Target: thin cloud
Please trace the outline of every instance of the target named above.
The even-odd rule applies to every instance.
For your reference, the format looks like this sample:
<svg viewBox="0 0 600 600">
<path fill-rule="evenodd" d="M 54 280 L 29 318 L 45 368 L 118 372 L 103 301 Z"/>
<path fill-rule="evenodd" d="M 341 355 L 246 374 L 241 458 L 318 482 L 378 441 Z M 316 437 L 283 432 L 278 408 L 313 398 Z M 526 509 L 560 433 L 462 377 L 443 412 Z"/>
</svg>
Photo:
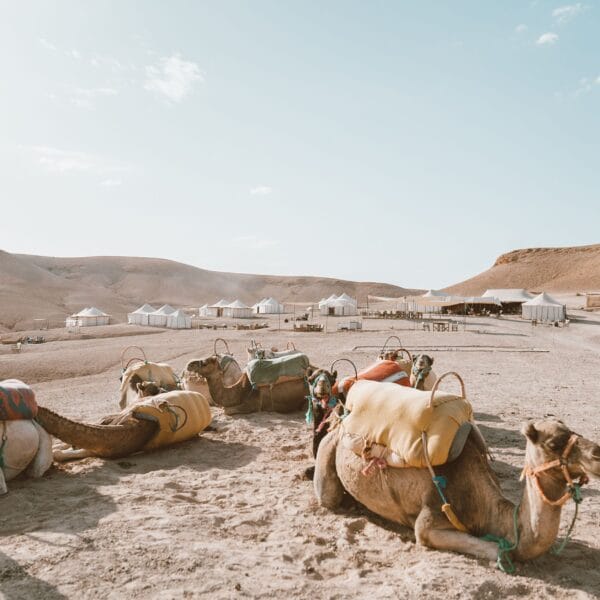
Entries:
<svg viewBox="0 0 600 600">
<path fill-rule="evenodd" d="M 557 42 L 559 38 L 558 34 L 552 32 L 548 32 L 541 35 L 536 42 L 537 45 L 553 45 Z"/>
<path fill-rule="evenodd" d="M 573 19 L 582 13 L 588 8 L 580 3 L 577 3 L 572 5 L 565 5 L 557 8 L 552 11 L 552 16 L 558 24 L 563 24 Z"/>
<path fill-rule="evenodd" d="M 267 195 L 272 193 L 272 188 L 268 186 L 262 185 L 250 189 L 250 195 Z"/>
<path fill-rule="evenodd" d="M 24 146 L 20 148 L 33 160 L 33 162 L 48 173 L 63 175 L 69 174 L 84 173 L 98 175 L 129 171 L 128 167 L 105 158 L 95 155 L 77 151 L 71 151 L 45 146 Z"/>
<path fill-rule="evenodd" d="M 203 82 L 204 80 L 199 67 L 196 63 L 184 60 L 179 54 L 173 54 L 172 56 L 160 58 L 156 64 L 146 67 L 146 79 L 144 84 L 144 88 L 149 91 L 155 92 L 163 96 L 170 102 L 179 103 L 190 94 L 196 82 Z"/>
<path fill-rule="evenodd" d="M 520 24 L 515 27 L 515 33 L 519 34 L 524 33 L 528 30 L 528 29 L 527 25 L 523 24 Z"/>
<path fill-rule="evenodd" d="M 250 236 L 244 236 L 238 237 L 233 239 L 233 242 L 237 245 L 246 249 L 263 249 L 273 247 L 279 245 L 279 241 L 275 240 L 260 238 L 251 234 Z"/>
<path fill-rule="evenodd" d="M 116 89 L 109 87 L 99 87 L 97 88 L 75 88 L 73 89 L 69 99 L 72 104 L 81 108 L 93 109 L 95 105 L 95 100 L 102 97 L 109 97 L 118 95 L 118 91 Z"/>
<path fill-rule="evenodd" d="M 39 38 L 39 41 L 42 46 L 48 50 L 55 51 L 57 50 L 57 47 L 45 38 Z"/>
</svg>

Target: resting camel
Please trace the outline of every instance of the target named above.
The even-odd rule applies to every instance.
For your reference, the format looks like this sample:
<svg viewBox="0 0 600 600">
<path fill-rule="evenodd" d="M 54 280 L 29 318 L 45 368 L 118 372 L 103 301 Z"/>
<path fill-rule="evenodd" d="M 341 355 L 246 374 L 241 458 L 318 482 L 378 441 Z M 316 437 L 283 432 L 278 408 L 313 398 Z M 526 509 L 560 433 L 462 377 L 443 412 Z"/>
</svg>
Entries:
<svg viewBox="0 0 600 600">
<path fill-rule="evenodd" d="M 179 389 L 179 380 L 170 365 L 163 363 L 156 363 L 139 360 L 126 368 L 121 376 L 120 397 L 119 407 L 123 409 L 128 405 L 139 399 L 137 384 L 143 382 L 152 382 L 168 391 Z"/>
<path fill-rule="evenodd" d="M 66 443 L 54 450 L 54 459 L 58 461 L 77 459 L 93 456 L 110 459 L 123 457 L 140 451 L 154 449 L 193 437 L 208 425 L 211 420 L 210 408 L 206 399 L 200 393 L 178 390 L 153 395 L 160 390 L 154 383 L 139 383 L 140 391 L 144 394 L 153 396 L 153 410 L 147 410 L 147 402 L 139 402 L 118 414 L 105 416 L 98 424 L 75 422 L 44 407 L 38 407 L 37 420 L 47 432 Z"/>
<path fill-rule="evenodd" d="M 190 373 L 185 368 L 182 373 L 181 378 L 183 389 L 200 393 L 208 400 L 210 404 L 214 406 L 215 402 L 212 398 L 207 380 L 202 376 L 197 373 Z M 235 384 L 242 375 L 242 371 L 237 361 L 230 354 L 217 355 L 223 372 L 223 381 L 225 386 L 229 386 Z"/>
<path fill-rule="evenodd" d="M 254 388 L 245 371 L 235 384 L 226 386 L 223 380 L 223 373 L 218 357 L 212 356 L 202 360 L 198 359 L 187 362 L 186 371 L 190 373 L 201 375 L 207 379 L 210 393 L 216 405 L 224 408 L 224 412 L 228 415 L 267 411 L 287 413 L 299 410 L 305 405 L 307 389 L 304 378 L 289 379 L 273 385 Z"/>
<path fill-rule="evenodd" d="M 349 448 L 343 426 L 331 431 L 323 440 L 318 451 L 314 479 L 315 492 L 321 505 L 333 509 L 339 506 L 345 491 L 378 515 L 414 529 L 418 543 L 438 550 L 453 551 L 491 560 L 498 559 L 499 567 L 506 558 L 495 541 L 486 541 L 479 537 L 488 534 L 506 539 L 511 557 L 518 560 L 532 559 L 548 551 L 558 535 L 562 505 L 571 497 L 568 487 L 576 477 L 582 485 L 589 477 L 600 478 L 600 446 L 571 431 L 562 421 L 553 419 L 527 423 L 521 431 L 527 438 L 524 473 L 526 480 L 521 500 L 516 506 L 504 497 L 486 457 L 471 434 L 460 456 L 452 462 L 436 468 L 436 472 L 447 479 L 446 497 L 468 532 L 456 530 L 441 510 L 441 502 L 427 469 L 407 468 L 385 468 L 368 477 L 362 475 L 363 459 Z"/>
<path fill-rule="evenodd" d="M 432 389 L 437 379 L 436 375 L 432 370 L 434 359 L 428 355 L 424 354 L 418 354 L 416 355 L 412 355 L 412 365 L 410 373 L 410 383 L 411 387 L 424 391 L 428 391 Z"/>
<path fill-rule="evenodd" d="M 52 464 L 52 443 L 50 435 L 34 420 L 23 420 L 0 421 L 0 443 L 2 447 L 0 451 L 0 495 L 8 493 L 6 482 L 14 478 L 23 472 L 34 478 L 41 477 Z"/>
</svg>

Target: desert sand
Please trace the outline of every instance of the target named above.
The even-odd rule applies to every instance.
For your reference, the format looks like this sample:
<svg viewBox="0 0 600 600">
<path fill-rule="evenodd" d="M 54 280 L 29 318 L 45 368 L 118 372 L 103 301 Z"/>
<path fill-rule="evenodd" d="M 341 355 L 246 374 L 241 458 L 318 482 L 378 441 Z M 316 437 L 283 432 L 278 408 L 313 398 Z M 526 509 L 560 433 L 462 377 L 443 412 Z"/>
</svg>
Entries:
<svg viewBox="0 0 600 600">
<path fill-rule="evenodd" d="M 9 482 L 9 493 L 0 499 L 0 595 L 6 598 L 339 598 L 596 598 L 600 592 L 600 481 L 584 487 L 584 499 L 572 541 L 560 557 L 549 554 L 533 562 L 519 564 L 515 576 L 504 575 L 488 562 L 416 546 L 412 530 L 382 520 L 348 498 L 337 514 L 317 506 L 311 483 L 301 475 L 312 462 L 309 447 L 310 434 L 301 412 L 288 415 L 267 413 L 227 418 L 218 408 L 214 410 L 214 430 L 173 448 L 114 461 L 88 459 L 52 467 L 41 480 L 20 479 Z M 193 330 L 74 340 L 61 339 L 0 356 L 0 378 L 20 377 L 34 386 L 39 403 L 74 418 L 90 421 L 117 409 L 121 350 L 132 343 L 143 347 L 150 359 L 170 362 L 179 371 L 190 358 L 211 355 L 215 337 L 223 336 L 242 364 L 251 338 L 282 348 L 289 339 L 309 355 L 312 363 L 328 367 L 335 358 L 350 357 L 360 368 L 371 362 L 388 335 L 397 334 L 410 351 L 425 351 L 434 356 L 436 373 L 456 369 L 464 378 L 477 421 L 497 460 L 493 464 L 507 496 L 516 502 L 520 492 L 519 474 L 523 464 L 525 442 L 518 430 L 525 419 L 556 415 L 584 436 L 600 442 L 600 423 L 595 412 L 600 394 L 597 359 L 600 348 L 600 318 L 576 310 L 577 318 L 566 328 L 534 327 L 517 319 L 471 318 L 458 333 L 423 332 L 407 321 L 364 320 L 364 331 L 311 334 L 275 331 L 279 320 L 270 319 L 270 329 L 255 332 Z M 563 512 L 561 533 L 565 532 L 574 508 L 569 502 Z M 123 326 L 114 329 L 115 334 L 137 331 Z"/>
</svg>

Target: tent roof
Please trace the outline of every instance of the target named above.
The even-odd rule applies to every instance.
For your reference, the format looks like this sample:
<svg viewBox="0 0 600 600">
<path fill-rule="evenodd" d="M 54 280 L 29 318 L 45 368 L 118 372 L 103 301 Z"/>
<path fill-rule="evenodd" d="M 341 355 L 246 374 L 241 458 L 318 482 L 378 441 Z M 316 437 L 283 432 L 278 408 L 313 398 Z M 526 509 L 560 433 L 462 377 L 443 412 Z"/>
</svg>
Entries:
<svg viewBox="0 0 600 600">
<path fill-rule="evenodd" d="M 250 307 L 241 302 L 239 299 L 237 299 L 233 302 L 231 303 L 226 307 L 231 308 L 246 308 L 246 309 L 250 308 Z"/>
<path fill-rule="evenodd" d="M 101 316 L 110 316 L 102 311 L 95 307 L 87 307 L 89 308 L 85 308 L 74 316 L 88 316 L 92 317 Z"/>
<path fill-rule="evenodd" d="M 550 296 L 544 292 L 542 292 L 537 296 L 523 304 L 530 306 L 535 305 L 560 306 L 564 306 L 564 305 Z"/>
<path fill-rule="evenodd" d="M 181 309 L 177 309 L 177 310 L 170 314 L 169 316 L 174 317 L 187 317 L 186 313 Z"/>
<path fill-rule="evenodd" d="M 332 295 L 323 301 L 328 302 L 337 300 L 338 297 L 334 294 L 332 294 Z"/>
<path fill-rule="evenodd" d="M 446 297 L 449 295 L 439 290 L 431 290 L 431 289 L 421 296 L 426 297 Z"/>
<path fill-rule="evenodd" d="M 330 302 L 330 306 L 346 306 L 350 305 L 356 307 L 355 303 L 351 300 L 346 300 L 340 297 L 335 301 L 331 303 Z"/>
<path fill-rule="evenodd" d="M 134 311 L 133 312 L 132 314 L 148 314 L 156 311 L 156 309 L 149 304 L 146 303 Z"/>
<path fill-rule="evenodd" d="M 220 299 L 219 301 L 209 307 L 212 308 L 220 308 L 225 307 L 230 305 L 230 303 L 229 301 L 224 299 Z"/>
<path fill-rule="evenodd" d="M 342 300 L 351 302 L 354 304 L 356 304 L 356 300 L 348 295 L 344 292 L 338 298 L 338 300 Z"/>
<path fill-rule="evenodd" d="M 159 315 L 169 315 L 175 312 L 174 308 L 167 304 L 165 304 L 157 310 L 152 313 L 152 314 Z"/>
<path fill-rule="evenodd" d="M 502 302 L 524 302 L 533 298 L 533 296 L 523 289 L 517 288 L 515 289 L 492 289 L 486 290 L 482 296 L 485 297 L 496 297 Z"/>
<path fill-rule="evenodd" d="M 199 306 L 199 310 L 205 309 L 208 308 L 208 304 L 205 304 L 200 307 Z"/>
<path fill-rule="evenodd" d="M 279 302 L 273 298 L 271 297 L 269 297 L 260 302 L 260 305 L 266 305 L 275 306 L 279 306 Z"/>
</svg>

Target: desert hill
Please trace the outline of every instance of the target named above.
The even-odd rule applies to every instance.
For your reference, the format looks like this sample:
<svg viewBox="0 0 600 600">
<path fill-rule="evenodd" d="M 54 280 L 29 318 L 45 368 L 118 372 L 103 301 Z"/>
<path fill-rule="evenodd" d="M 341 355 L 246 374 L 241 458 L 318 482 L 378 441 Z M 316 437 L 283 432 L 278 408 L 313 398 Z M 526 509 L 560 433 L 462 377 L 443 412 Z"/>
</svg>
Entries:
<svg viewBox="0 0 600 600">
<path fill-rule="evenodd" d="M 449 292 L 462 295 L 478 295 L 490 288 L 521 288 L 551 292 L 580 292 L 588 290 L 600 290 L 600 244 L 587 246 L 555 248 L 534 248 L 517 250 L 501 255 L 490 269 L 461 283 L 446 288 Z"/>
<path fill-rule="evenodd" d="M 271 276 L 215 272 L 164 259 L 123 257 L 100 257 L 62 258 L 12 254 L 0 250 L 0 327 L 7 329 L 21 329 L 32 326 L 32 318 L 46 318 L 58 321 L 86 306 L 94 305 L 109 313 L 117 320 L 125 320 L 126 313 L 146 302 L 159 306 L 165 303 L 178 307 L 197 307 L 206 302 L 211 303 L 222 297 L 230 299 L 238 298 L 247 303 L 253 303 L 264 297 L 273 296 L 283 302 L 310 302 L 344 291 L 364 303 L 367 294 L 397 296 L 416 291 L 382 283 L 356 282 L 320 277 Z"/>
</svg>

